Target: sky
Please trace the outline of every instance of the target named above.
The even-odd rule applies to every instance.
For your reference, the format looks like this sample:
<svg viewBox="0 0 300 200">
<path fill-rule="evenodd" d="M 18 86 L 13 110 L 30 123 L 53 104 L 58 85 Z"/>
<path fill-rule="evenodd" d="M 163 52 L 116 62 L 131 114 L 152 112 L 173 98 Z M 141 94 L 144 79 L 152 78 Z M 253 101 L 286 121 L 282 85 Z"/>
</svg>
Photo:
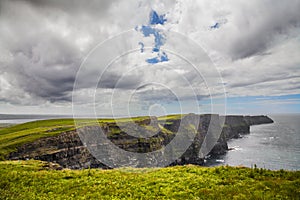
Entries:
<svg viewBox="0 0 300 200">
<path fill-rule="evenodd" d="M 162 115 L 172 113 L 184 113 L 257 114 L 282 113 L 300 113 L 300 0 L 281 1 L 277 0 L 254 0 L 250 1 L 216 0 L 207 1 L 201 0 L 155 0 L 151 1 L 139 0 L 92 0 L 88 1 L 74 0 L 70 1 L 51 0 L 47 1 L 29 0 L 0 0 L 0 114 L 69 114 L 73 113 L 87 115 L 94 113 L 101 116 L 112 115 Z"/>
</svg>

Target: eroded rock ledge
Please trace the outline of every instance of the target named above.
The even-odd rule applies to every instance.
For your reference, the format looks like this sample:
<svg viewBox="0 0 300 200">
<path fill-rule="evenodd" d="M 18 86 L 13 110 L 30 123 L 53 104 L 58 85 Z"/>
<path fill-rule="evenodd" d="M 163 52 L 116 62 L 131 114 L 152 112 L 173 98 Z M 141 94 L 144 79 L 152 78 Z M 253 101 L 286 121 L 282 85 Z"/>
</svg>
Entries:
<svg viewBox="0 0 300 200">
<path fill-rule="evenodd" d="M 203 153 L 209 150 L 209 154 L 213 156 L 224 154 L 228 151 L 227 140 L 240 137 L 242 135 L 250 133 L 250 126 L 268 123 L 273 123 L 273 120 L 266 116 L 228 116 L 224 117 L 210 114 L 202 115 L 189 114 L 179 119 L 167 119 L 164 121 L 159 120 L 155 117 L 136 122 L 140 128 L 137 128 L 129 124 L 121 128 L 115 123 L 102 123 L 101 127 L 107 138 L 118 147 L 130 152 L 144 153 L 159 150 L 171 142 L 174 137 L 181 132 L 194 131 L 194 138 L 190 138 L 192 143 L 182 156 L 174 161 L 171 165 L 195 164 L 201 166 L 204 162 Z M 108 168 L 107 166 L 96 159 L 82 142 L 76 131 L 68 131 L 57 136 L 39 139 L 32 143 L 25 144 L 17 148 L 17 151 L 10 154 L 9 159 L 15 160 L 34 159 L 57 163 L 64 168 L 76 169 L 87 168 Z M 141 133 L 155 133 L 152 137 L 144 138 L 140 138 L 129 135 L 124 129 Z M 129 160 L 129 162 L 132 162 L 130 166 L 143 167 L 141 163 Z M 209 140 L 213 140 L 216 136 L 212 150 L 207 144 Z M 214 127 L 212 133 L 208 135 L 206 134 L 211 131 L 212 123 Z M 160 162 L 153 158 L 149 162 Z M 223 119 L 225 122 L 221 128 L 220 124 Z M 85 127 L 81 129 L 93 129 L 93 127 Z M 221 134 L 215 134 L 219 129 Z M 115 160 L 121 159 L 116 155 Z"/>
</svg>

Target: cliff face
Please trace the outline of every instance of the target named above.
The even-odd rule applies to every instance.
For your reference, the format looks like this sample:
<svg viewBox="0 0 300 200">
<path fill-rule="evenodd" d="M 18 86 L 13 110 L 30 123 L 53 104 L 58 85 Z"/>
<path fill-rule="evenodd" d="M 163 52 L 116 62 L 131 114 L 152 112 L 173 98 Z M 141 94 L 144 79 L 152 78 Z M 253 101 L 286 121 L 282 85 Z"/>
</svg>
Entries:
<svg viewBox="0 0 300 200">
<path fill-rule="evenodd" d="M 245 116 L 244 118 L 247 123 L 251 126 L 252 125 L 257 125 L 264 124 L 273 123 L 274 121 L 270 118 L 267 116 L 259 115 L 261 116 Z"/>
<path fill-rule="evenodd" d="M 181 119 L 168 119 L 164 121 L 163 126 L 160 125 L 161 121 L 154 117 L 148 120 L 139 121 L 138 124 L 141 127 L 134 131 L 141 133 L 145 131 L 157 133 L 151 137 L 145 138 L 140 138 L 129 135 L 123 130 L 127 129 L 131 131 L 135 128 L 129 124 L 121 129 L 116 123 L 103 123 L 101 127 L 107 138 L 118 147 L 130 152 L 146 153 L 161 149 L 172 141 L 178 131 L 182 132 L 193 129 L 195 133 L 192 143 L 181 157 L 175 160 L 171 165 L 196 164 L 201 166 L 204 162 L 204 157 L 200 155 L 205 145 L 205 138 L 210 130 L 209 127 L 212 117 L 215 123 L 219 119 L 219 115 L 200 115 L 190 114 Z M 9 155 L 9 159 L 34 159 L 58 163 L 65 168 L 77 169 L 84 168 L 109 168 L 93 157 L 81 140 L 76 131 L 71 131 L 62 133 L 57 136 L 40 139 L 32 143 L 23 145 L 18 147 L 17 151 Z M 224 154 L 228 150 L 227 141 L 232 138 L 237 138 L 244 134 L 250 133 L 250 126 L 253 125 L 274 122 L 266 116 L 226 116 L 224 125 L 220 137 L 216 138 L 217 142 L 210 152 L 209 155 L 217 155 Z M 132 166 L 141 167 L 140 163 L 136 163 Z M 90 129 L 94 127 L 85 127 L 81 129 Z M 214 134 L 210 134 L 209 137 L 214 137 Z M 218 123 L 213 126 L 219 127 Z M 134 162 L 132 159 L 127 161 Z"/>
<path fill-rule="evenodd" d="M 273 120 L 271 119 L 267 116 L 230 116 L 230 115 L 225 117 L 225 123 L 223 129 L 222 134 L 224 134 L 227 139 L 238 138 L 245 134 L 249 134 L 250 132 L 250 126 L 254 125 L 258 125 L 263 124 L 273 123 Z"/>
<path fill-rule="evenodd" d="M 227 140 L 235 138 L 239 138 L 246 134 L 250 134 L 250 126 L 264 124 L 273 123 L 274 121 L 267 116 L 244 116 L 230 115 L 225 117 L 225 121 L 220 138 L 218 142 L 212 150 L 211 149 L 210 155 L 214 156 L 215 155 L 221 155 L 226 153 L 228 149 Z"/>
</svg>

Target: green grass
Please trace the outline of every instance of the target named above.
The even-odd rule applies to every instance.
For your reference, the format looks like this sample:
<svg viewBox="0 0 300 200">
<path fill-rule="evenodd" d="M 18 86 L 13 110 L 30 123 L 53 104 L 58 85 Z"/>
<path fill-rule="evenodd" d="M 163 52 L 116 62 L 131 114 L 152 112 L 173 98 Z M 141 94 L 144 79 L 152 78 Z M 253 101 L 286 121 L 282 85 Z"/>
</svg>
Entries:
<svg viewBox="0 0 300 200">
<path fill-rule="evenodd" d="M 299 199 L 300 195 L 300 172 L 276 171 L 257 169 L 227 167 L 207 168 L 189 165 L 172 167 L 157 169 L 125 169 L 103 170 L 99 169 L 75 170 L 64 170 L 60 171 L 47 169 L 48 163 L 37 161 L 1 161 L 0 166 L 0 199 Z"/>
<path fill-rule="evenodd" d="M 185 114 L 172 114 L 174 115 L 170 115 L 162 116 L 158 117 L 158 120 L 169 120 L 180 119 L 185 116 L 187 115 Z"/>
<path fill-rule="evenodd" d="M 0 199 L 300 199 L 300 171 L 292 172 L 282 170 L 278 171 L 273 171 L 254 168 L 254 169 L 238 167 L 222 167 L 208 168 L 190 165 L 186 166 L 180 166 L 157 169 L 134 169 L 130 168 L 124 169 L 105 170 L 97 169 L 75 170 L 53 170 L 53 164 L 44 162 L 31 160 L 27 161 L 0 161 Z M 54 136 L 62 132 L 67 131 L 74 130 L 75 128 L 73 119 L 56 119 L 31 122 L 0 129 L 0 157 L 4 158 L 8 154 L 24 143 L 28 143 L 43 137 Z M 102 124 L 106 123 L 125 122 L 132 120 L 136 122 L 148 119 L 147 117 L 139 117 L 132 119 L 125 118 L 119 119 L 103 119 L 97 120 Z M 83 119 L 77 120 L 81 126 L 93 124 L 95 120 Z M 182 115 L 169 115 L 171 116 L 160 117 L 159 120 L 166 120 L 179 119 Z M 159 125 L 163 132 L 173 133 Z M 144 126 L 152 131 L 151 127 Z"/>
<path fill-rule="evenodd" d="M 40 120 L 26 123 L 8 127 L 0 126 L 0 160 L 5 160 L 5 157 L 10 153 L 16 150 L 17 147 L 23 145 L 21 144 L 29 143 L 41 138 L 54 136 L 66 131 L 70 131 L 75 130 L 74 121 L 73 119 L 51 119 L 49 120 Z M 150 118 L 147 115 L 142 117 L 127 118 L 107 119 L 98 119 L 97 121 L 90 119 L 76 119 L 76 125 L 80 127 L 83 126 L 92 125 L 96 123 L 102 124 L 111 123 L 125 123 L 130 121 L 138 123 Z M 160 119 L 178 119 L 183 115 L 168 115 L 170 116 L 161 117 Z M 119 134 L 121 130 L 117 128 L 113 129 L 111 134 Z M 168 130 L 163 129 L 164 133 Z M 151 127 L 145 127 L 150 129 Z"/>
<path fill-rule="evenodd" d="M 149 116 L 138 116 L 140 117 L 124 118 L 118 118 L 104 119 L 100 119 L 97 121 L 104 123 L 114 123 L 119 122 L 117 123 L 128 122 L 137 122 L 142 121 L 147 119 L 151 119 L 150 118 Z"/>
<path fill-rule="evenodd" d="M 54 136 L 63 132 L 73 130 L 75 129 L 73 119 L 54 119 L 52 120 L 45 120 L 30 122 L 9 127 L 0 129 L 0 159 L 4 159 L 6 155 L 16 150 L 16 147 L 20 146 L 23 144 L 32 142 L 40 138 Z M 88 123 L 88 120 L 82 120 L 82 122 Z"/>
</svg>

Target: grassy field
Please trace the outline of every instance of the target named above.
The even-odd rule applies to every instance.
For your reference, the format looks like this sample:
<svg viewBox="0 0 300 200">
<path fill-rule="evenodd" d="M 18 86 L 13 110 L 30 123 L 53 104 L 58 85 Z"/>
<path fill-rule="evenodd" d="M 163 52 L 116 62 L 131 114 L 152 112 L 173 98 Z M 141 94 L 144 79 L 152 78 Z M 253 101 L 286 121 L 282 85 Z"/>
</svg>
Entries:
<svg viewBox="0 0 300 200">
<path fill-rule="evenodd" d="M 10 126 L 6 124 L 0 125 L 0 160 L 5 160 L 5 157 L 10 153 L 16 150 L 16 147 L 20 146 L 23 144 L 32 142 L 40 138 L 45 137 L 49 137 L 54 136 L 66 131 L 70 131 L 75 130 L 74 119 L 51 119 L 49 120 L 42 120 L 36 121 Z M 132 121 L 137 122 L 149 119 L 149 116 L 143 117 L 126 118 L 112 119 L 99 119 L 96 121 L 92 119 L 76 119 L 76 125 L 83 126 L 91 125 L 95 124 L 95 122 L 100 124 L 107 123 L 122 123 Z M 157 119 L 162 121 L 174 119 L 179 119 L 184 115 L 168 115 L 166 116 L 160 117 Z M 168 132 L 169 131 L 161 127 L 162 131 Z M 153 128 L 145 126 L 146 129 Z"/>
<path fill-rule="evenodd" d="M 16 150 L 16 147 L 26 143 L 29 143 L 43 137 L 48 137 L 57 135 L 63 132 L 68 131 L 75 130 L 74 119 L 52 119 L 50 120 L 42 120 L 30 122 L 13 126 L 4 125 L 0 126 L 0 160 L 5 160 L 5 156 L 12 152 Z M 131 120 L 136 122 L 148 119 L 150 117 L 136 117 L 134 118 L 107 119 L 100 119 L 96 122 L 100 124 L 104 123 L 127 122 Z M 76 124 L 81 126 L 85 126 L 94 124 L 96 120 L 86 119 L 76 119 Z M 179 118 L 179 115 L 167 116 L 168 119 L 175 118 Z"/>
<path fill-rule="evenodd" d="M 189 165 L 172 167 L 157 169 L 125 169 L 103 170 L 99 169 L 75 170 L 51 170 L 48 163 L 37 161 L 1 161 L 0 166 L 0 199 L 299 199 L 300 195 L 300 172 L 272 171 L 261 169 L 257 169 L 226 167 L 207 168 Z"/>
<path fill-rule="evenodd" d="M 190 165 L 186 166 L 180 166 L 157 169 L 123 169 L 105 170 L 97 169 L 75 170 L 57 170 L 54 164 L 38 161 L 28 160 L 30 161 L 0 161 L 0 199 L 300 199 L 300 171 L 292 172 L 282 170 L 278 171 L 273 171 L 254 168 L 254 169 L 239 167 L 220 167 L 208 168 Z M 39 138 L 53 136 L 65 131 L 75 130 L 73 119 L 57 119 L 55 120 L 46 120 L 31 122 L 14 126 L 4 127 L 0 128 L 0 157 L 4 160 L 6 155 L 15 150 L 17 146 L 33 141 Z M 80 119 L 80 125 L 90 125 L 96 121 L 87 119 Z M 158 118 L 161 120 L 178 119 L 182 116 L 175 115 Z M 117 120 L 109 119 L 100 119 L 99 123 L 113 123 Z M 132 118 L 136 122 L 147 119 L 147 117 Z M 120 122 L 126 122 L 132 119 L 117 119 Z"/>
<path fill-rule="evenodd" d="M 73 119 L 61 119 L 57 120 L 46 120 L 30 122 L 9 127 L 0 129 L 0 159 L 3 160 L 6 155 L 13 151 L 15 151 L 16 147 L 26 143 L 32 142 L 42 137 L 53 136 L 58 134 L 64 131 L 74 130 L 74 123 Z"/>
</svg>

